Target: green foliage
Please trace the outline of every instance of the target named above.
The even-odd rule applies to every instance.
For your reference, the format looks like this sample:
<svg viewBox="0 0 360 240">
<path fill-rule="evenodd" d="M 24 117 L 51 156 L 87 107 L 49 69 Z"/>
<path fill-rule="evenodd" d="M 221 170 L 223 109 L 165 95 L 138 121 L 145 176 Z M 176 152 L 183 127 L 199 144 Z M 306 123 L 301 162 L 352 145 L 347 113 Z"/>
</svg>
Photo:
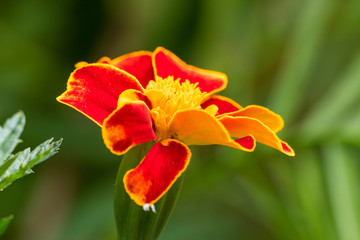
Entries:
<svg viewBox="0 0 360 240">
<path fill-rule="evenodd" d="M 4 239 L 19 239 L 18 232 L 25 231 L 28 240 L 112 240 L 116 238 L 113 213 L 112 192 L 120 158 L 111 154 L 104 146 L 99 128 L 85 117 L 66 106 L 57 103 L 54 98 L 65 90 L 65 83 L 76 62 L 83 61 L 93 62 L 104 56 L 114 57 L 137 50 L 151 50 L 160 45 L 172 51 L 189 64 L 226 73 L 229 79 L 228 87 L 220 93 L 233 99 L 243 106 L 255 104 L 267 107 L 284 117 L 285 127 L 278 135 L 293 147 L 296 153 L 294 158 L 286 157 L 274 150 L 258 144 L 254 153 L 245 153 L 219 146 L 193 146 L 193 156 L 186 172 L 181 193 L 173 214 L 160 237 L 165 240 L 195 239 L 314 240 L 358 240 L 360 197 L 358 192 L 360 165 L 360 57 L 360 0 L 303 0 L 250 1 L 246 0 L 182 0 L 126 1 L 66 0 L 54 2 L 43 0 L 3 1 L 0 10 L 0 46 L 4 46 L 0 52 L 0 118 L 4 119 L 14 109 L 22 108 L 33 122 L 22 138 L 34 146 L 49 132 L 67 140 L 61 161 L 55 161 L 57 177 L 55 182 L 53 174 L 38 173 L 39 181 L 21 181 L 26 191 L 16 187 L 0 193 L 0 214 L 9 209 L 21 209 L 15 216 L 22 224 L 10 224 Z M 69 201 L 54 201 L 46 194 L 38 195 L 41 208 L 31 198 L 45 182 L 55 189 L 64 190 L 64 185 L 73 190 L 66 196 Z M 51 214 L 43 205 L 55 208 L 62 205 L 67 216 Z M 38 231 L 26 231 L 25 220 L 30 218 Z M 37 218 L 26 211 L 34 208 L 39 209 Z"/>
<path fill-rule="evenodd" d="M 0 192 L 14 181 L 32 172 L 31 168 L 36 165 L 44 161 L 57 153 L 57 152 L 62 140 L 53 142 L 53 139 L 49 139 L 38 146 L 32 151 L 28 148 L 21 152 L 16 153 L 15 155 L 10 155 L 18 143 L 20 142 L 19 137 L 23 130 L 25 123 L 25 115 L 21 112 L 19 112 L 6 121 L 2 129 L 0 126 Z"/>
<path fill-rule="evenodd" d="M 16 146 L 20 141 L 19 138 L 24 128 L 25 124 L 25 118 L 24 113 L 20 112 L 16 114 L 11 118 L 6 121 L 3 127 L 0 127 L 0 166 L 4 165 L 5 162 L 8 158 Z"/>
<path fill-rule="evenodd" d="M 0 236 L 4 233 L 7 227 L 13 218 L 13 217 L 11 214 L 10 216 L 1 218 L 0 221 Z"/>
<path fill-rule="evenodd" d="M 16 180 L 32 172 L 31 168 L 47 159 L 57 153 L 57 152 L 62 140 L 54 142 L 51 138 L 38 146 L 32 151 L 28 148 L 21 152 L 19 152 L 13 155 L 12 153 L 17 144 L 21 142 L 19 138 L 25 126 L 25 116 L 22 112 L 18 112 L 6 121 L 3 127 L 0 127 L 0 191 L 2 191 Z M 0 235 L 2 234 L 13 217 L 9 216 L 0 220 Z"/>
</svg>

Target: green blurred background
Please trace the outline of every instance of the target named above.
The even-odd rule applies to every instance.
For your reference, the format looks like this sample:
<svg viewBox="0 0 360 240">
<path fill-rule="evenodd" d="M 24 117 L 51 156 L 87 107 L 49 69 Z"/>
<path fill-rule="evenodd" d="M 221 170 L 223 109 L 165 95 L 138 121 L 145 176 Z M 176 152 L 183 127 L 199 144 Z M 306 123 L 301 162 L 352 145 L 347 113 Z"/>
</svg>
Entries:
<svg viewBox="0 0 360 240">
<path fill-rule="evenodd" d="M 265 106 L 282 115 L 286 123 L 283 131 L 278 134 L 296 150 L 296 158 L 290 158 L 273 149 L 259 144 L 254 153 L 247 153 L 221 146 L 194 146 L 192 161 L 186 173 L 183 189 L 174 212 L 160 239 L 207 239 L 352 240 L 360 240 L 360 14 L 360 2 L 356 0 L 266 0 L 262 1 L 228 0 L 141 0 L 125 1 L 67 0 L 57 1 L 35 0 L 1 0 L 0 7 L 0 123 L 20 109 L 27 115 L 27 124 L 18 151 L 28 146 L 34 147 L 49 137 L 64 138 L 60 152 L 51 159 L 34 168 L 35 173 L 15 183 L 0 194 L 0 217 L 14 213 L 15 217 L 2 239 L 19 240 L 110 240 L 117 239 L 112 208 L 112 197 L 116 172 L 121 158 L 110 154 L 102 142 L 100 127 L 77 112 L 56 102 L 55 98 L 65 90 L 67 79 L 77 61 L 93 62 L 104 56 L 115 57 L 136 50 L 153 50 L 158 46 L 164 46 L 192 65 L 226 73 L 229 78 L 228 88 L 220 93 L 232 98 L 242 105 L 256 104 Z"/>
</svg>

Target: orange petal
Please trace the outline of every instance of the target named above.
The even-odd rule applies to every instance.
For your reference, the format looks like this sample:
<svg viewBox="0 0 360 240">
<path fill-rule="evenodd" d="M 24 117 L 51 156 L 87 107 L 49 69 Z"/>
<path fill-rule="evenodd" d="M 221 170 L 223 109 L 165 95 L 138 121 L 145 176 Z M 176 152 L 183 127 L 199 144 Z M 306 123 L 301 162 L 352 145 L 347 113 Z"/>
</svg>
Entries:
<svg viewBox="0 0 360 240">
<path fill-rule="evenodd" d="M 138 144 L 157 139 L 154 132 L 152 120 L 149 109 L 144 101 L 133 101 L 121 96 L 119 99 L 119 103 L 118 108 L 105 119 L 102 129 L 102 133 L 105 145 L 110 149 L 112 153 L 120 155 L 125 153 L 132 147 Z"/>
<path fill-rule="evenodd" d="M 101 58 L 96 62 L 98 63 L 111 64 L 111 62 L 112 60 L 108 57 L 105 56 Z M 77 66 L 79 64 L 80 64 L 83 62 L 78 62 L 80 63 L 76 63 L 78 64 L 74 66 Z"/>
<path fill-rule="evenodd" d="M 242 108 L 240 105 L 231 99 L 223 96 L 217 95 L 213 95 L 215 96 L 211 96 L 211 98 L 202 103 L 201 106 L 204 109 L 211 105 L 216 105 L 218 108 L 216 115 L 220 115 L 226 113 L 237 111 Z"/>
<path fill-rule="evenodd" d="M 294 152 L 288 144 L 280 140 L 274 132 L 267 126 L 260 121 L 256 119 L 248 117 L 231 117 L 225 115 L 219 119 L 220 121 L 230 133 L 232 137 L 240 138 L 246 136 L 250 134 L 254 136 L 257 141 L 272 147 L 290 156 L 295 156 Z"/>
<path fill-rule="evenodd" d="M 155 75 L 160 77 L 164 79 L 171 75 L 175 79 L 180 78 L 182 82 L 188 79 L 192 83 L 198 83 L 199 89 L 203 92 L 207 92 L 212 94 L 218 92 L 222 90 L 226 87 L 227 83 L 227 76 L 224 74 L 219 72 L 202 69 L 189 65 L 184 62 L 173 53 L 159 46 L 153 53 L 153 60 Z"/>
<path fill-rule="evenodd" d="M 163 103 L 167 98 L 164 92 L 159 90 L 151 89 L 153 90 L 147 90 L 145 93 L 149 100 L 151 101 L 152 105 L 153 106 L 155 107 L 163 105 L 165 103 Z"/>
<path fill-rule="evenodd" d="M 252 144 L 249 149 L 249 144 L 240 144 L 233 140 L 228 132 L 224 126 L 213 116 L 212 116 L 202 109 L 188 109 L 176 112 L 170 122 L 169 127 L 169 135 L 183 142 L 188 145 L 203 145 L 216 144 L 229 146 L 238 149 L 246 151 L 253 151 L 256 144 Z"/>
<path fill-rule="evenodd" d="M 273 131 L 276 133 L 282 129 L 284 125 L 284 122 L 281 116 L 275 113 L 264 107 L 255 105 L 251 105 L 235 112 L 228 113 L 225 115 L 236 117 L 241 116 L 253 118 L 257 119 L 266 125 Z"/>
<path fill-rule="evenodd" d="M 104 119 L 108 117 L 110 113 L 116 109 L 119 95 L 126 89 L 135 89 L 140 91 L 144 90 L 135 77 L 129 74 L 124 71 L 110 65 L 96 63 L 98 64 L 89 64 L 75 70 L 70 76 L 67 85 L 67 90 L 57 98 L 58 101 L 70 106 L 87 116 L 99 125 L 102 126 Z"/>
<path fill-rule="evenodd" d="M 190 161 L 191 153 L 188 147 L 179 141 L 167 139 L 161 142 L 157 142 L 138 166 L 134 169 L 128 171 L 123 178 L 125 188 L 131 199 L 133 199 L 138 205 L 142 206 L 146 204 L 152 205 L 153 204 L 166 193 L 180 175 L 184 172 Z"/>
<path fill-rule="evenodd" d="M 131 74 L 137 78 L 141 85 L 145 88 L 150 80 L 155 80 L 154 73 L 152 62 L 152 52 L 146 51 L 137 51 L 127 54 L 123 55 L 112 60 L 111 60 L 110 64 Z M 108 59 L 104 59 L 104 61 Z"/>
</svg>

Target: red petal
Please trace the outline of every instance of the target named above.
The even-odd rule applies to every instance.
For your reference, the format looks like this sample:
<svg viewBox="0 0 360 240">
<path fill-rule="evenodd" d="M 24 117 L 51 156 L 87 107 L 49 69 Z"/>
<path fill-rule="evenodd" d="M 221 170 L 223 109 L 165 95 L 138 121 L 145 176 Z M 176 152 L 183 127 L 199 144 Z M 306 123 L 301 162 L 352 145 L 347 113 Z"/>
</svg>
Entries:
<svg viewBox="0 0 360 240">
<path fill-rule="evenodd" d="M 57 98 L 58 101 L 70 106 L 84 114 L 101 126 L 102 126 L 104 119 L 108 117 L 110 113 L 116 109 L 119 95 L 125 90 L 130 89 L 135 89 L 143 92 L 143 89 L 135 77 L 113 66 L 104 64 L 90 64 L 77 69 L 71 74 L 67 84 L 67 91 Z"/>
<path fill-rule="evenodd" d="M 236 137 L 241 138 L 250 134 L 254 136 L 257 142 L 263 143 L 280 151 L 290 156 L 294 156 L 295 154 L 291 147 L 284 142 L 280 140 L 274 132 L 267 126 L 260 121 L 256 119 L 247 117 L 231 117 L 226 115 L 218 120 L 225 126 L 225 127 L 229 132 L 232 137 Z"/>
<path fill-rule="evenodd" d="M 105 145 L 115 154 L 119 155 L 123 154 L 135 145 L 153 140 L 157 139 L 156 138 L 153 128 L 152 119 L 149 110 L 145 102 L 139 101 L 129 101 L 127 98 L 119 97 L 119 106 L 104 122 L 102 129 L 102 133 Z"/>
<path fill-rule="evenodd" d="M 206 92 L 211 93 L 218 92 L 222 90 L 226 87 L 227 83 L 227 77 L 225 74 L 218 72 L 202 69 L 189 65 L 188 65 L 171 52 L 159 46 L 154 52 L 153 57 L 153 62 L 156 75 L 162 78 L 165 78 L 169 76 L 174 76 L 174 79 L 180 78 L 182 82 L 188 79 L 192 83 L 198 83 L 198 86 L 202 92 Z"/>
<path fill-rule="evenodd" d="M 111 63 L 112 65 L 117 67 L 131 74 L 136 77 L 143 87 L 146 88 L 147 85 L 150 80 L 154 80 L 154 72 L 152 64 L 152 53 L 147 51 L 139 51 L 131 53 L 119 57 L 112 60 Z"/>
<path fill-rule="evenodd" d="M 243 147 L 249 150 L 254 150 L 256 145 L 256 141 L 254 137 L 252 135 L 248 135 L 248 136 L 241 138 L 235 140 L 235 142 L 236 142 L 242 146 Z"/>
<path fill-rule="evenodd" d="M 164 195 L 176 180 L 185 170 L 190 160 L 191 153 L 188 147 L 182 143 L 176 140 L 171 140 L 169 139 L 162 142 L 157 142 L 138 166 L 134 169 L 130 170 L 125 174 L 124 179 L 125 188 L 131 199 L 133 199 L 138 205 L 142 206 L 146 204 L 152 205 L 161 197 Z"/>
<path fill-rule="evenodd" d="M 285 153 L 291 156 L 294 156 L 295 155 L 293 149 L 285 142 L 281 141 L 282 148 Z"/>
<path fill-rule="evenodd" d="M 215 96 L 211 96 L 211 98 L 207 100 L 203 103 L 201 105 L 202 108 L 204 109 L 209 106 L 212 105 L 216 105 L 218 108 L 217 114 L 215 115 L 220 115 L 226 113 L 237 111 L 237 110 L 242 109 L 242 107 L 234 101 L 232 99 L 225 97 L 217 95 L 213 95 Z"/>
</svg>

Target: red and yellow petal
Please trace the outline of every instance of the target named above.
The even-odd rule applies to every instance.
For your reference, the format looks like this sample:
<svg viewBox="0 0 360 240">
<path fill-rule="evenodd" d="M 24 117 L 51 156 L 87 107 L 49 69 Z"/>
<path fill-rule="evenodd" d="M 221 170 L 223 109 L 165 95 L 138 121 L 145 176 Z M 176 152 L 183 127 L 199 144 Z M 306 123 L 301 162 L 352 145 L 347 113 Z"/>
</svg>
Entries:
<svg viewBox="0 0 360 240">
<path fill-rule="evenodd" d="M 110 64 L 131 74 L 137 78 L 141 85 L 145 88 L 150 80 L 154 80 L 155 78 L 152 62 L 152 52 L 146 51 L 137 51 L 127 54 L 123 55 L 112 60 L 111 60 Z M 107 59 L 103 58 L 103 61 L 108 61 Z"/>
<path fill-rule="evenodd" d="M 235 140 L 236 143 L 240 144 L 243 148 L 251 150 L 254 150 L 256 146 L 256 142 L 255 138 L 251 135 L 250 135 L 243 137 Z"/>
<path fill-rule="evenodd" d="M 290 156 L 294 156 L 295 154 L 292 148 L 286 143 L 280 140 L 274 132 L 267 126 L 260 121 L 254 118 L 246 117 L 236 117 L 224 116 L 219 119 L 220 121 L 225 127 L 229 132 L 232 137 L 242 138 L 250 134 L 255 137 L 256 141 L 264 144 L 274 148 Z"/>
<path fill-rule="evenodd" d="M 134 89 L 140 91 L 144 90 L 135 77 L 124 71 L 110 65 L 96 63 L 98 64 L 89 64 L 76 69 L 70 76 L 67 85 L 67 90 L 56 99 L 60 102 L 70 106 L 87 116 L 99 125 L 102 126 L 104 119 L 106 118 L 116 109 L 119 95 L 125 90 L 130 89 Z"/>
<path fill-rule="evenodd" d="M 140 91 L 132 89 L 128 89 L 121 93 L 118 100 L 118 106 L 122 104 L 124 100 L 135 101 L 141 101 L 145 103 L 149 109 L 152 109 L 153 105 L 149 98 Z"/>
<path fill-rule="evenodd" d="M 273 131 L 276 133 L 280 131 L 283 127 L 284 126 L 284 122 L 281 116 L 264 107 L 255 105 L 250 105 L 240 110 L 226 114 L 226 116 L 238 117 L 241 116 L 247 117 L 254 118 L 260 121 L 267 126 Z"/>
<path fill-rule="evenodd" d="M 227 77 L 224 73 L 208 70 L 202 69 L 189 65 L 184 62 L 173 53 L 159 46 L 153 53 L 153 66 L 155 71 L 155 75 L 160 77 L 164 79 L 171 75 L 175 79 L 180 78 L 181 82 L 187 79 L 192 83 L 198 83 L 198 86 L 201 91 L 213 94 L 222 90 L 226 87 L 227 83 Z"/>
<path fill-rule="evenodd" d="M 157 139 L 153 129 L 153 124 L 149 109 L 144 101 L 132 101 L 124 97 L 120 96 L 118 108 L 105 119 L 102 129 L 102 134 L 105 145 L 110 149 L 112 153 L 119 155 L 126 153 L 130 148 L 138 144 Z"/>
<path fill-rule="evenodd" d="M 251 143 L 251 137 L 247 139 L 242 142 L 241 141 L 237 142 L 232 139 L 229 133 L 223 125 L 213 116 L 208 113 L 202 109 L 187 109 L 176 112 L 169 124 L 169 136 L 176 138 L 188 145 L 205 145 L 216 144 L 228 146 L 245 151 L 253 151 L 255 147 L 255 142 Z"/>
<path fill-rule="evenodd" d="M 185 170 L 189 163 L 191 157 L 191 153 L 188 147 L 184 144 L 176 140 L 167 139 L 161 142 L 157 142 L 138 166 L 134 169 L 128 171 L 125 175 L 123 180 L 126 191 L 129 195 L 138 205 L 142 206 L 146 204 L 152 205 L 166 193 L 176 180 Z"/>
<path fill-rule="evenodd" d="M 218 108 L 216 115 L 219 115 L 231 112 L 237 111 L 243 108 L 237 103 L 231 99 L 223 96 L 217 95 L 213 95 L 215 96 L 212 96 L 204 102 L 201 105 L 202 108 L 205 109 L 209 106 L 214 105 L 216 105 Z"/>
</svg>

